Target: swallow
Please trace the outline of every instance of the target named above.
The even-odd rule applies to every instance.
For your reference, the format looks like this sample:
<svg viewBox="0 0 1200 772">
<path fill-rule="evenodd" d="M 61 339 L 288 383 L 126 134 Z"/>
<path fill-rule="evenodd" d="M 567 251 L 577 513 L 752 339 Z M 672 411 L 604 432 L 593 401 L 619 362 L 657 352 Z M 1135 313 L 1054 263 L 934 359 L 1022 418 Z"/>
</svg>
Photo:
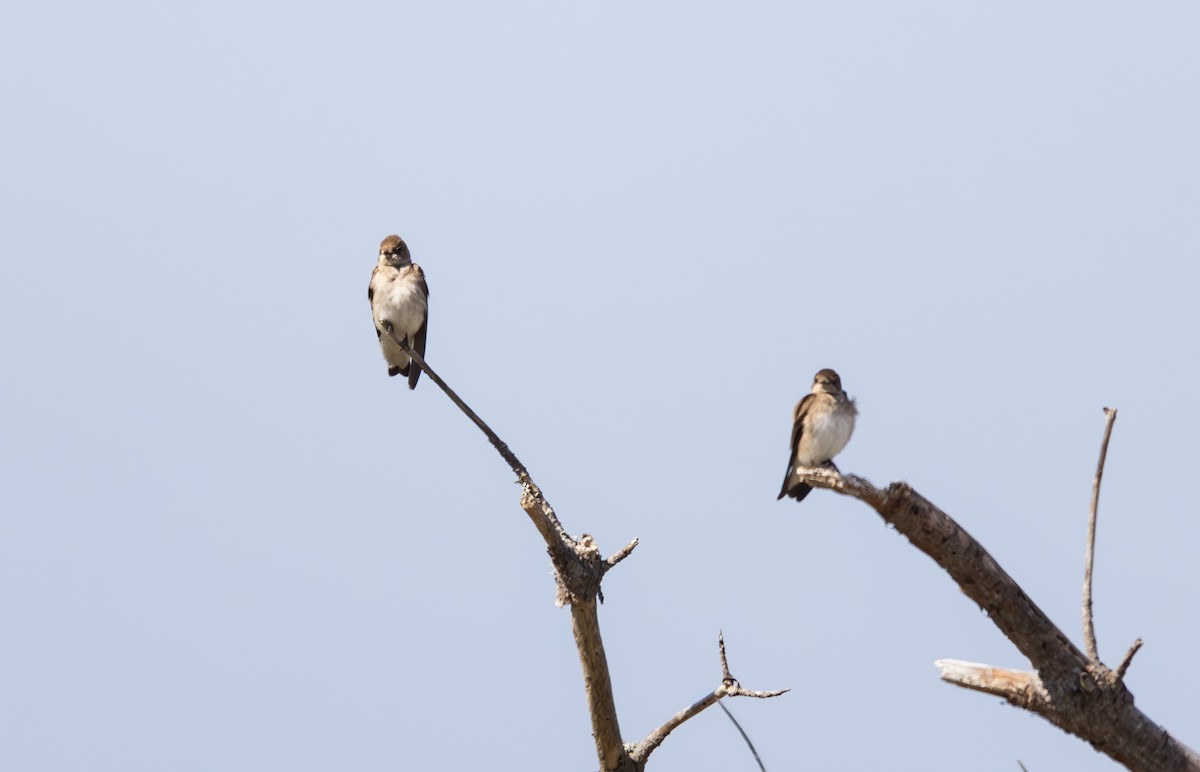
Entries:
<svg viewBox="0 0 1200 772">
<path fill-rule="evenodd" d="M 408 247 L 399 236 L 390 235 L 381 242 L 377 264 L 370 279 L 368 295 L 378 341 L 387 364 L 389 376 L 403 375 L 407 377 L 409 388 L 414 390 L 421 373 L 420 367 L 413 365 L 407 353 L 393 340 L 392 335 L 401 340 L 407 339 L 408 344 L 423 358 L 426 346 L 429 290 L 421 267 L 413 262 Z"/>
<path fill-rule="evenodd" d="M 811 490 L 811 486 L 801 481 L 795 471 L 797 467 L 817 467 L 824 466 L 838 471 L 832 460 L 847 444 L 853 432 L 857 411 L 854 400 L 850 399 L 842 389 L 839 375 L 833 369 L 824 369 L 815 374 L 811 392 L 800 400 L 794 408 L 789 465 L 777 500 L 786 496 L 802 501 Z"/>
</svg>

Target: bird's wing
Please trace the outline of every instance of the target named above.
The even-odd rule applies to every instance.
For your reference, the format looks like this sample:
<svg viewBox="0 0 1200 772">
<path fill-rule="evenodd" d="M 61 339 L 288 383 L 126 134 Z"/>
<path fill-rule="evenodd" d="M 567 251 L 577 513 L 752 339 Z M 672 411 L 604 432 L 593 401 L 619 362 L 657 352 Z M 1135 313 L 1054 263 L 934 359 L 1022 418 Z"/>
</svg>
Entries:
<svg viewBox="0 0 1200 772">
<path fill-rule="evenodd" d="M 794 459 L 803 434 L 805 420 L 813 401 L 814 395 L 808 394 L 799 401 L 794 408 L 793 417 L 793 428 L 791 438 L 791 450 L 792 458 Z"/>
<path fill-rule="evenodd" d="M 413 344 L 413 349 L 423 360 L 425 355 L 427 326 L 428 322 L 428 310 L 425 319 L 415 334 Z M 410 371 L 408 374 L 408 383 L 410 390 L 415 388 L 422 371 L 415 361 L 410 361 Z"/>
<path fill-rule="evenodd" d="M 373 300 L 376 286 L 377 279 L 379 276 L 381 265 L 376 265 L 372 272 L 371 278 L 368 288 L 368 300 L 371 306 L 373 325 L 377 335 L 377 339 L 381 340 L 383 332 L 376 318 Z"/>
<path fill-rule="evenodd" d="M 425 298 L 428 299 L 429 295 L 429 289 L 425 279 L 423 270 L 418 264 L 413 264 L 414 272 L 419 283 L 419 286 Z"/>
<path fill-rule="evenodd" d="M 426 304 L 426 312 L 424 321 L 414 335 L 413 346 L 414 351 L 424 359 L 426 348 L 426 341 L 429 311 Z M 420 289 L 427 300 L 430 293 L 423 272 L 419 265 L 414 265 L 414 272 Z M 414 363 L 410 363 L 410 372 L 407 377 L 410 390 L 415 388 L 421 373 L 421 368 Z"/>
<path fill-rule="evenodd" d="M 804 424 L 812 395 L 810 394 L 801 399 L 796 405 L 793 412 L 793 422 L 788 465 L 780 492 L 777 498 L 781 499 L 787 493 L 792 474 L 796 461 L 796 453 L 804 431 Z"/>
<path fill-rule="evenodd" d="M 373 304 L 373 298 L 375 290 L 376 276 L 377 278 L 380 268 L 378 264 L 373 269 L 368 289 L 368 301 Z"/>
</svg>

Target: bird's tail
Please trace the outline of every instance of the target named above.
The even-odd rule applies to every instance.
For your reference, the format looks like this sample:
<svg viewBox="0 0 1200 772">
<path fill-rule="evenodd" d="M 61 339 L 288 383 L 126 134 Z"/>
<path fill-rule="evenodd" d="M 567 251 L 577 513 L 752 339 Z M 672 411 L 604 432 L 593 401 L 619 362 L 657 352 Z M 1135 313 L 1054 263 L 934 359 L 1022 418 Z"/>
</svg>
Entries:
<svg viewBox="0 0 1200 772">
<path fill-rule="evenodd" d="M 408 368 L 408 372 L 403 373 L 407 376 L 409 389 L 414 390 L 422 372 L 420 367 L 410 360 Z"/>
<path fill-rule="evenodd" d="M 802 501 L 808 494 L 812 490 L 812 486 L 805 483 L 800 483 L 793 486 L 789 489 L 785 486 L 784 490 L 779 494 L 778 499 L 782 499 L 785 495 L 796 500 L 798 502 Z"/>
<path fill-rule="evenodd" d="M 812 490 L 812 486 L 806 483 L 799 483 L 789 488 L 789 482 L 792 478 L 793 467 L 789 467 L 788 473 L 784 480 L 783 485 L 779 494 L 777 500 L 781 499 L 786 495 L 798 501 L 802 501 L 808 494 Z M 832 460 L 828 460 L 819 465 L 822 467 L 831 469 L 840 474 L 840 470 Z"/>
<path fill-rule="evenodd" d="M 798 501 L 802 501 L 812 488 L 808 484 L 802 483 L 791 484 L 793 479 L 794 466 L 790 464 L 789 465 L 779 493 L 776 500 L 780 500 L 786 496 L 792 497 Z"/>
</svg>

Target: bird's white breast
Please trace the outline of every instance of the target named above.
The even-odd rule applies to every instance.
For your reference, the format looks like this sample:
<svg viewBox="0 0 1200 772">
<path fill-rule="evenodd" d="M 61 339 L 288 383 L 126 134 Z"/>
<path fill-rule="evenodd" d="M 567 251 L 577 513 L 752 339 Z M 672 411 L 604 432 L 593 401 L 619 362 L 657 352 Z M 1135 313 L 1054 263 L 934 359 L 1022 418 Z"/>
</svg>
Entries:
<svg viewBox="0 0 1200 772">
<path fill-rule="evenodd" d="M 392 281 L 387 282 L 380 288 L 375 297 L 375 312 L 377 320 L 390 322 L 398 334 L 413 336 L 424 322 L 427 312 L 427 299 L 412 273 L 405 272 Z"/>
<path fill-rule="evenodd" d="M 835 409 L 811 417 L 809 426 L 797 456 L 803 456 L 797 460 L 800 465 L 818 465 L 830 460 L 843 450 L 850 438 L 854 429 L 855 417 L 853 410 Z"/>
</svg>

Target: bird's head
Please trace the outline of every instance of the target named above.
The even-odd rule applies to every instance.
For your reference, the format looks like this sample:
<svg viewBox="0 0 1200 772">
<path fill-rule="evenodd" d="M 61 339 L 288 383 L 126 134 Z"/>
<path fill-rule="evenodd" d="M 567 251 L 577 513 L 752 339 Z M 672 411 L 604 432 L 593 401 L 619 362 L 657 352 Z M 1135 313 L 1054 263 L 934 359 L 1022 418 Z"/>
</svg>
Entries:
<svg viewBox="0 0 1200 772">
<path fill-rule="evenodd" d="M 812 389 L 812 393 L 827 393 L 835 396 L 842 393 L 842 388 L 839 375 L 836 371 L 826 368 L 815 374 Z"/>
<path fill-rule="evenodd" d="M 400 267 L 411 264 L 411 256 L 408 248 L 404 241 L 397 235 L 389 235 L 380 243 L 380 263 L 390 265 L 394 267 Z"/>
</svg>

